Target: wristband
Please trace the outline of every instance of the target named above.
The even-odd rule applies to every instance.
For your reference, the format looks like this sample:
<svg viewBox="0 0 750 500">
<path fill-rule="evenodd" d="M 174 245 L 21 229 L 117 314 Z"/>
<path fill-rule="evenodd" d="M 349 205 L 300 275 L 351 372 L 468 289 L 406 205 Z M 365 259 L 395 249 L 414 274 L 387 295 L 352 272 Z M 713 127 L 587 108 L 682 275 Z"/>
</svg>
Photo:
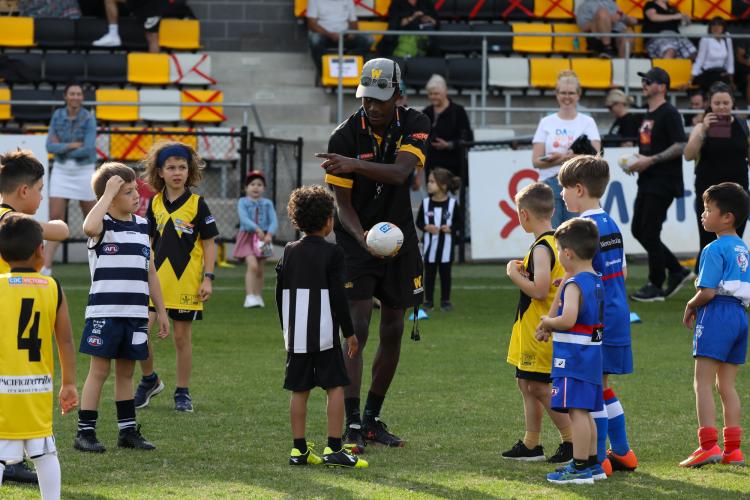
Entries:
<svg viewBox="0 0 750 500">
<path fill-rule="evenodd" d="M 215 279 L 215 275 L 214 273 L 204 272 L 203 274 L 204 278 L 208 278 L 212 281 L 216 280 Z"/>
</svg>

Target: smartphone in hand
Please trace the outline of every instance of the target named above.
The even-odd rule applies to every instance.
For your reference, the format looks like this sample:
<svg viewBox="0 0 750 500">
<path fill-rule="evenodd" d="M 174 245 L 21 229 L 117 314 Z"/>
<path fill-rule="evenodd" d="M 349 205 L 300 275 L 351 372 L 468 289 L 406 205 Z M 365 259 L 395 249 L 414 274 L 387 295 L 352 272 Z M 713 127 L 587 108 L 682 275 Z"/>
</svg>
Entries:
<svg viewBox="0 0 750 500">
<path fill-rule="evenodd" d="M 707 132 L 707 136 L 713 138 L 722 138 L 727 139 L 731 138 L 731 115 L 722 115 L 717 117 L 717 121 L 713 122 L 709 127 Z"/>
</svg>

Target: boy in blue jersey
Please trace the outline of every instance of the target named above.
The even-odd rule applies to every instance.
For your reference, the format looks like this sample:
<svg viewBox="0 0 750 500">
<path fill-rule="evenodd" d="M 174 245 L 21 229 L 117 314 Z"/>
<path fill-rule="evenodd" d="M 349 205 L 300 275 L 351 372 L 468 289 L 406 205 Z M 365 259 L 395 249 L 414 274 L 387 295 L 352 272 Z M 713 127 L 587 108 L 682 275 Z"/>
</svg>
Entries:
<svg viewBox="0 0 750 500">
<path fill-rule="evenodd" d="M 686 305 L 683 322 L 687 328 L 694 328 L 693 353 L 695 360 L 694 385 L 699 426 L 698 433 L 700 447 L 679 465 L 685 467 L 699 467 L 708 463 L 743 464 L 744 460 L 740 447 L 742 430 L 740 401 L 735 386 L 735 379 L 739 365 L 745 363 L 748 346 L 748 322 L 745 308 L 750 304 L 750 253 L 746 244 L 737 234 L 736 228 L 747 220 L 750 209 L 750 198 L 740 184 L 725 182 L 710 187 L 703 194 L 704 208 L 701 221 L 705 231 L 716 233 L 717 239 L 706 246 L 701 255 L 699 273 L 696 283 L 697 293 Z M 718 436 L 712 387 L 715 383 L 720 396 L 723 409 L 724 426 L 723 430 L 724 446 L 723 454 L 717 443 Z"/>
<path fill-rule="evenodd" d="M 609 384 L 609 376 L 613 374 L 622 375 L 634 372 L 631 346 L 630 315 L 625 284 L 626 266 L 622 235 L 618 226 L 609 214 L 602 209 L 600 203 L 609 181 L 609 168 L 606 161 L 596 156 L 578 156 L 564 163 L 557 177 L 563 189 L 562 195 L 568 209 L 594 221 L 599 231 L 599 247 L 593 259 L 593 268 L 602 278 L 605 299 L 604 320 L 604 331 L 602 348 L 603 368 L 603 407 L 593 413 L 598 435 L 598 456 L 604 470 L 610 476 L 613 470 L 633 471 L 637 466 L 637 459 L 630 447 L 627 435 L 623 408 Z M 609 435 L 611 449 L 607 451 L 606 444 Z"/>
<path fill-rule="evenodd" d="M 592 260 L 598 251 L 599 235 L 596 224 L 590 220 L 578 217 L 565 222 L 556 230 L 555 237 L 559 259 L 569 277 L 561 288 L 561 304 L 555 317 L 543 316 L 537 330 L 537 340 L 547 341 L 552 336 L 553 344 L 551 409 L 570 414 L 573 442 L 573 462 L 547 475 L 548 482 L 583 484 L 607 478 L 597 458 L 597 429 L 590 413 L 602 407 L 602 355 L 601 350 L 604 313 L 604 293 L 602 281 L 592 266 Z"/>
</svg>

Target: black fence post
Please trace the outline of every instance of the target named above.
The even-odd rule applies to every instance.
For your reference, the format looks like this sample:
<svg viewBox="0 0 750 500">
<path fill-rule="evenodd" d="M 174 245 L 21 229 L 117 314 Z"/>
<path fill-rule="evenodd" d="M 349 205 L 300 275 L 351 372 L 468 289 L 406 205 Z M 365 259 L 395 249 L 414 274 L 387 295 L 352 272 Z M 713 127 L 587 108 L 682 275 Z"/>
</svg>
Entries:
<svg viewBox="0 0 750 500">
<path fill-rule="evenodd" d="M 298 188 L 302 186 L 302 166 L 303 144 L 303 138 L 298 136 L 297 143 L 297 174 L 296 185 Z"/>
<path fill-rule="evenodd" d="M 240 184 L 241 186 L 248 172 L 248 156 L 250 156 L 250 165 L 252 169 L 252 158 L 253 154 L 252 149 L 252 142 L 253 134 L 250 132 L 250 147 L 248 147 L 248 126 L 242 126 L 240 132 L 240 147 L 239 151 L 240 161 Z"/>
</svg>

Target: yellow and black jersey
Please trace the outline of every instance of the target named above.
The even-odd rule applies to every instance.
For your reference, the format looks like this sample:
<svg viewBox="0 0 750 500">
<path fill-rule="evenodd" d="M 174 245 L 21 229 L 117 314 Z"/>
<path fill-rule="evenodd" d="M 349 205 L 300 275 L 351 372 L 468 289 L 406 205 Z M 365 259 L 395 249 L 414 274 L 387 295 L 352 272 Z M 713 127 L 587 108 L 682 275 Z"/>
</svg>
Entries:
<svg viewBox="0 0 750 500">
<path fill-rule="evenodd" d="M 430 121 L 423 113 L 411 108 L 397 107 L 394 120 L 383 138 L 373 133 L 365 112 L 362 107 L 338 127 L 329 138 L 328 152 L 352 158 L 386 164 L 393 164 L 400 152 L 409 152 L 418 158 L 417 168 L 424 167 L 427 142 L 430 131 Z M 368 230 L 376 223 L 385 221 L 395 223 L 404 233 L 404 250 L 418 244 L 414 223 L 410 195 L 410 179 L 400 185 L 384 184 L 355 173 L 324 176 L 326 184 L 352 189 L 351 199 L 353 207 L 359 218 L 363 229 Z M 349 238 L 337 216 L 335 222 L 337 241 L 343 238 Z M 358 245 L 346 245 L 347 254 L 359 248 L 360 252 L 367 253 Z"/>
<path fill-rule="evenodd" d="M 153 245 L 154 259 L 160 282 L 165 306 L 169 309 L 202 310 L 202 303 L 198 298 L 198 291 L 203 278 L 203 248 L 200 240 L 215 238 L 219 233 L 214 219 L 203 197 L 188 190 L 170 203 L 164 192 L 156 194 L 151 201 L 147 213 Z"/>
<path fill-rule="evenodd" d="M 33 439 L 52 435 L 53 407 L 53 384 L 54 366 L 53 341 L 54 329 L 62 294 L 58 282 L 51 277 L 44 276 L 31 269 L 14 269 L 10 273 L 0 274 L 0 362 L 0 439 Z"/>
<path fill-rule="evenodd" d="M 2 204 L 0 207 L 0 221 L 9 213 L 14 212 L 14 209 L 8 205 Z M 4 274 L 9 272 L 10 268 L 7 262 L 0 256 L 0 274 Z"/>
</svg>

